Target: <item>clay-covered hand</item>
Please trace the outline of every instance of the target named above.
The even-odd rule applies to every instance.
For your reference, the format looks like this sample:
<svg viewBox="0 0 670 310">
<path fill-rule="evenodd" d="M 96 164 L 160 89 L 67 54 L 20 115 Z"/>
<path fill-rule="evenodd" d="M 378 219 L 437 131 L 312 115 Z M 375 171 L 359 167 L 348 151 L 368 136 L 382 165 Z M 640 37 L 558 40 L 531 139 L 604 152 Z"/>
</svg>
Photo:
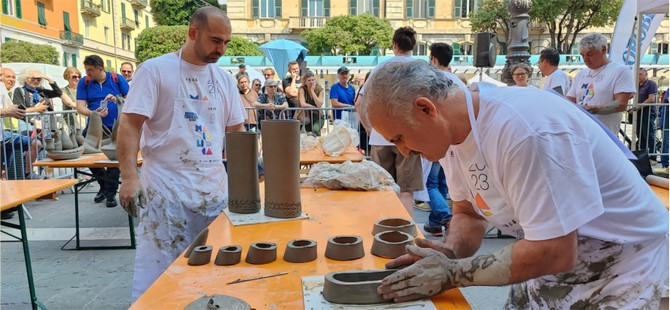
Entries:
<svg viewBox="0 0 670 310">
<path fill-rule="evenodd" d="M 108 94 L 105 98 L 105 100 L 109 101 L 116 102 L 117 100 L 116 96 L 112 95 L 113 94 Z"/>
<path fill-rule="evenodd" d="M 381 285 L 376 291 L 386 299 L 392 299 L 396 302 L 412 300 L 429 297 L 440 293 L 445 290 L 455 287 L 449 272 L 456 264 L 442 253 L 432 249 L 422 248 L 415 246 L 407 246 L 408 255 L 415 257 L 416 261 L 413 265 L 404 269 L 398 271 L 387 277 L 383 280 Z"/>
<path fill-rule="evenodd" d="M 136 180 L 124 180 L 121 186 L 120 191 L 120 199 L 121 205 L 126 212 L 133 217 L 137 217 L 138 213 L 138 207 L 143 208 L 145 203 L 145 198 L 142 190 L 140 184 L 139 180 L 135 179 Z"/>
<path fill-rule="evenodd" d="M 99 108 L 101 107 L 97 108 L 96 110 L 100 115 L 102 117 L 106 117 L 108 114 L 108 109 L 106 108 Z"/>
<path fill-rule="evenodd" d="M 452 249 L 442 242 L 438 241 L 432 241 L 420 238 L 415 238 L 415 244 L 419 247 L 424 248 L 428 248 L 433 249 L 442 253 L 448 257 L 448 258 L 455 259 L 456 257 L 455 253 Z M 405 254 L 385 264 L 386 269 L 398 269 L 406 267 L 414 263 L 421 258 L 414 255 L 409 254 Z"/>
</svg>

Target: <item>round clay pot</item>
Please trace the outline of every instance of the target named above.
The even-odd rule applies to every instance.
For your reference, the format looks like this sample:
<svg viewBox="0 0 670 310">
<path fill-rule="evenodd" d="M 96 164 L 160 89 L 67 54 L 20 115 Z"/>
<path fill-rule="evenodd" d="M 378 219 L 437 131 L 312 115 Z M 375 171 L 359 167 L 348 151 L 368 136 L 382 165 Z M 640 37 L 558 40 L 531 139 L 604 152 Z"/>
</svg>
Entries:
<svg viewBox="0 0 670 310">
<path fill-rule="evenodd" d="M 374 225 L 372 232 L 373 236 L 383 231 L 402 231 L 407 233 L 413 236 L 417 236 L 417 231 L 415 223 L 411 220 L 400 218 L 385 218 L 377 221 Z"/>
<path fill-rule="evenodd" d="M 238 245 L 232 245 L 230 246 L 225 246 L 220 248 L 214 262 L 216 265 L 223 266 L 230 265 L 234 265 L 240 262 L 241 258 L 241 254 L 242 248 Z"/>
<path fill-rule="evenodd" d="M 380 285 L 382 280 L 396 271 L 392 269 L 387 270 L 354 270 L 328 273 L 325 277 L 324 285 L 322 295 L 327 301 L 340 304 L 372 304 L 392 301 L 383 299 L 381 295 L 377 293 L 377 289 Z"/>
<path fill-rule="evenodd" d="M 277 247 L 275 243 L 269 242 L 258 242 L 251 244 L 245 260 L 248 264 L 263 264 L 270 263 L 276 260 Z"/>
<path fill-rule="evenodd" d="M 375 235 L 371 251 L 372 254 L 381 257 L 394 259 L 406 253 L 406 245 L 413 245 L 413 236 L 407 233 L 400 231 L 384 231 L 386 232 L 381 232 Z"/>
<path fill-rule="evenodd" d="M 247 310 L 252 309 L 250 305 L 243 300 L 236 297 L 225 295 L 207 295 L 200 297 L 187 306 L 185 310 L 217 309 L 236 310 Z"/>
<path fill-rule="evenodd" d="M 325 254 L 326 257 L 332 259 L 341 261 L 354 260 L 362 257 L 365 255 L 362 237 L 355 235 L 342 235 L 329 238 Z"/>
<path fill-rule="evenodd" d="M 208 245 L 200 246 L 195 247 L 188 259 L 188 265 L 194 266 L 198 266 L 208 264 L 211 259 L 212 250 L 212 246 Z"/>
<path fill-rule="evenodd" d="M 312 261 L 317 258 L 317 245 L 316 241 L 312 240 L 300 239 L 296 239 L 298 240 L 293 240 L 288 243 L 283 257 L 285 261 L 295 263 L 300 263 Z"/>
</svg>

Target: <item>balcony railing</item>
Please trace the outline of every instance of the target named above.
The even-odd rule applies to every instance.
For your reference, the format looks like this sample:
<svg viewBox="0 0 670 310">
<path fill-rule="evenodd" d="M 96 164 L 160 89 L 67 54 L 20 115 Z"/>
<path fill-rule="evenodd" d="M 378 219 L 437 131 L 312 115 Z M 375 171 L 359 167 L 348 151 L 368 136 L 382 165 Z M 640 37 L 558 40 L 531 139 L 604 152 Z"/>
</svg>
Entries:
<svg viewBox="0 0 670 310">
<path fill-rule="evenodd" d="M 145 9 L 143 8 L 147 7 L 147 0 L 129 0 L 129 1 L 131 5 L 132 6 L 137 9 Z"/>
<path fill-rule="evenodd" d="M 74 47 L 78 47 L 83 45 L 84 38 L 83 35 L 73 32 L 64 30 L 60 30 L 60 39 L 62 40 L 62 44 L 68 46 Z"/>
<path fill-rule="evenodd" d="M 122 18 L 120 26 L 121 30 L 126 31 L 131 31 L 135 29 L 136 27 L 135 21 L 131 19 L 127 18 Z"/>
<path fill-rule="evenodd" d="M 329 18 L 327 17 L 289 17 L 289 28 L 298 29 L 307 29 L 320 28 L 324 26 L 326 22 Z"/>
<path fill-rule="evenodd" d="M 87 16 L 92 17 L 96 17 L 100 16 L 101 5 L 99 4 L 94 3 L 90 0 L 81 0 L 81 14 Z"/>
</svg>

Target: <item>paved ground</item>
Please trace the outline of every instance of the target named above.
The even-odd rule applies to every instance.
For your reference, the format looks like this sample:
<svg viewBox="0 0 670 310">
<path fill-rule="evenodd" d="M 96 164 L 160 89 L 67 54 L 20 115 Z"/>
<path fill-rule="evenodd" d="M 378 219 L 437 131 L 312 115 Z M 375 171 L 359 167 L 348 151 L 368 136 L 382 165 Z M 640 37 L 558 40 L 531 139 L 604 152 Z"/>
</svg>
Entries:
<svg viewBox="0 0 670 310">
<path fill-rule="evenodd" d="M 38 299 L 50 309 L 127 309 L 130 305 L 133 267 L 135 250 L 87 250 L 83 251 L 61 250 L 61 246 L 74 234 L 74 196 L 69 190 L 58 194 L 58 200 L 46 200 L 33 202 L 26 204 L 27 209 L 34 219 L 27 221 L 33 268 Z M 93 194 L 80 196 L 80 208 L 82 231 L 84 238 L 83 245 L 100 244 L 127 244 L 129 235 L 127 216 L 120 207 L 107 208 L 102 204 L 93 203 Z M 0 249 L 1 259 L 1 282 L 0 309 L 29 309 L 30 307 L 24 262 L 20 243 L 3 242 Z M 475 309 L 501 309 L 506 299 L 508 290 L 504 287 L 464 288 L 463 293 Z M 485 241 L 481 252 L 494 251 L 512 242 L 510 239 L 502 239 L 492 238 Z M 428 213 L 423 211 L 415 210 L 413 216 L 420 228 L 427 221 Z M 92 185 L 87 191 L 97 192 L 97 185 Z M 3 233 L 2 240 L 10 240 Z M 12 222 L 18 222 L 15 216 Z"/>
</svg>

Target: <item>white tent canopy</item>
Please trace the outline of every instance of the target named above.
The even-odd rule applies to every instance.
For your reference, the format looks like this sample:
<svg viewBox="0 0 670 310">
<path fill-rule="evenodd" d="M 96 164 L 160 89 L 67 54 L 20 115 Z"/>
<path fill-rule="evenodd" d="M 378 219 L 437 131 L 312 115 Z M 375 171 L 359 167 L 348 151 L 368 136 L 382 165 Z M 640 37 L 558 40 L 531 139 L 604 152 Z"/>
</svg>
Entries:
<svg viewBox="0 0 670 310">
<path fill-rule="evenodd" d="M 495 79 L 484 73 L 481 76 L 478 74 L 468 80 L 468 85 L 470 85 L 477 82 L 484 82 L 496 85 L 497 86 L 506 86 L 508 85 L 504 83 Z"/>
</svg>

